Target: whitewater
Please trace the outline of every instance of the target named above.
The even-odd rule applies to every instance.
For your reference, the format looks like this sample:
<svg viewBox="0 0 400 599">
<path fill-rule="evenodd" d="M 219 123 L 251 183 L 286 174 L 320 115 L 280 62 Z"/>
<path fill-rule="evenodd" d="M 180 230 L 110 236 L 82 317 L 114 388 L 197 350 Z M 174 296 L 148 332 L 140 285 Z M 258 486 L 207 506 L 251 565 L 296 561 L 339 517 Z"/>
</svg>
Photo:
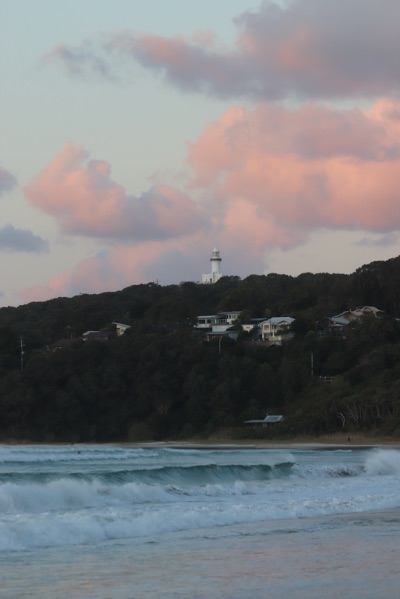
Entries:
<svg viewBox="0 0 400 599">
<path fill-rule="evenodd" d="M 398 598 L 400 585 L 398 570 L 398 545 L 400 529 L 400 452 L 396 449 L 340 449 L 332 450 L 232 448 L 216 449 L 174 449 L 162 446 L 136 447 L 109 445 L 0 445 L 0 597 L 6 599 L 69 597 L 105 599 L 133 598 L 214 597 L 241 598 L 284 597 L 289 593 L 294 597 Z"/>
</svg>

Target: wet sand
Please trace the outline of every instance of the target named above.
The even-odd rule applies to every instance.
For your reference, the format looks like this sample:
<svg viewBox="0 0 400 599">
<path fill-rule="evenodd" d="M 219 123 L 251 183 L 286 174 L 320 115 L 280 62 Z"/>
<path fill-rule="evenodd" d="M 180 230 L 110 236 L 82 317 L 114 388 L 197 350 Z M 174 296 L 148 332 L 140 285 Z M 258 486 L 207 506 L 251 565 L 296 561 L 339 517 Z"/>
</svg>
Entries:
<svg viewBox="0 0 400 599">
<path fill-rule="evenodd" d="M 252 450 L 256 449 L 308 450 L 367 450 L 375 448 L 396 449 L 400 449 L 400 442 L 394 441 L 369 441 L 363 442 L 351 441 L 346 443 L 330 442 L 290 442 L 286 441 L 278 442 L 259 441 L 237 442 L 225 442 L 207 441 L 203 442 L 191 441 L 130 442 L 121 444 L 125 446 L 148 448 L 161 448 L 207 450 Z"/>
<path fill-rule="evenodd" d="M 83 445 L 112 445 L 122 447 L 161 448 L 207 450 L 252 450 L 256 449 L 309 450 L 359 450 L 376 448 L 391 449 L 400 449 L 400 440 L 386 437 L 376 438 L 365 437 L 361 435 L 353 435 L 348 442 L 346 435 L 330 435 L 325 437 L 305 439 L 299 438 L 291 440 L 247 439 L 232 439 L 224 436 L 201 440 L 197 439 L 154 441 L 119 441 L 107 442 L 85 441 L 72 443 L 66 442 L 55 443 L 41 442 L 36 442 L 29 440 L 1 439 L 0 444 L 7 445 L 72 445 L 76 446 Z"/>
</svg>

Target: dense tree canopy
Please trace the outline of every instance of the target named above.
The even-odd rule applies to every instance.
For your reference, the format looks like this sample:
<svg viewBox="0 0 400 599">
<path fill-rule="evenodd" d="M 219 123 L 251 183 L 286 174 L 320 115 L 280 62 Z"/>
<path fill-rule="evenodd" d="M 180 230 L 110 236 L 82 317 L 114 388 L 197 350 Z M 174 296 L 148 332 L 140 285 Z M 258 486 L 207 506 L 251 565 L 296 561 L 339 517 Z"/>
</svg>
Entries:
<svg viewBox="0 0 400 599">
<path fill-rule="evenodd" d="M 284 423 L 271 434 L 289 435 L 361 430 L 400 436 L 400 257 L 364 266 L 351 275 L 320 273 L 305 273 L 297 277 L 275 274 L 250 276 L 243 280 L 226 276 L 212 286 L 189 282 L 163 287 L 155 283 L 131 286 L 119 292 L 77 296 L 0 309 L 0 439 L 30 439 L 40 441 L 99 441 L 179 438 L 210 434 L 221 429 L 231 429 L 237 435 L 262 434 L 243 427 L 244 420 L 264 417 L 266 412 L 284 414 Z M 237 341 L 227 339 L 208 341 L 192 327 L 197 316 L 224 310 L 241 310 L 243 320 L 284 315 L 294 317 L 294 339 L 282 347 L 254 341 L 249 334 L 241 333 Z M 316 321 L 350 308 L 372 304 L 385 312 L 384 318 L 366 316 L 351 324 L 346 336 L 318 335 Z M 124 322 L 132 327 L 122 336 L 108 341 L 82 340 L 81 335 L 88 330 L 113 329 L 113 322 Z M 63 349 L 50 351 L 51 344 L 60 339 L 69 340 Z"/>
</svg>

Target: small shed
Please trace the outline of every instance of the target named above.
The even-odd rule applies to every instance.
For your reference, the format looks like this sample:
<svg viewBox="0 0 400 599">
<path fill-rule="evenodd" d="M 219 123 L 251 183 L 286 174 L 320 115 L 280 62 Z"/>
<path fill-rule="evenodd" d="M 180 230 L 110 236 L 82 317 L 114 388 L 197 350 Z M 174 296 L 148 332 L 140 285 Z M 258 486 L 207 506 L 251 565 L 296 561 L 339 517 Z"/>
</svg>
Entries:
<svg viewBox="0 0 400 599">
<path fill-rule="evenodd" d="M 285 419 L 283 415 L 265 415 L 267 416 L 263 419 L 256 419 L 248 420 L 244 422 L 245 424 L 254 425 L 260 425 L 264 427 L 267 427 L 281 422 Z"/>
</svg>

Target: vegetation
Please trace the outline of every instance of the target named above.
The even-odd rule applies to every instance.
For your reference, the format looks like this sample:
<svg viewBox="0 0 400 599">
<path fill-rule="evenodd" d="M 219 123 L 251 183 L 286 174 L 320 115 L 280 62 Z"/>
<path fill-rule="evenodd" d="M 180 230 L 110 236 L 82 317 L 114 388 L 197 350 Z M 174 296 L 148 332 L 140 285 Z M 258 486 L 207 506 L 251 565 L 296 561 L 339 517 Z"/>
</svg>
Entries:
<svg viewBox="0 0 400 599">
<path fill-rule="evenodd" d="M 224 277 L 214 285 L 202 285 L 190 282 L 163 287 L 154 283 L 132 286 L 118 292 L 62 298 L 0 309 L 0 440 L 69 441 L 103 441 L 206 437 L 222 429 L 229 429 L 234 436 L 268 435 L 288 437 L 292 435 L 319 435 L 341 431 L 350 434 L 356 431 L 400 437 L 400 305 L 400 261 L 400 257 L 384 262 L 372 262 L 349 275 L 304 273 L 296 277 L 274 274 L 264 276 L 252 275 L 243 280 L 233 277 Z M 294 317 L 294 340 L 281 347 L 254 342 L 248 333 L 241 333 L 236 343 L 228 339 L 208 341 L 193 328 L 196 316 L 230 309 L 242 311 L 242 319 L 285 315 Z M 365 317 L 351 324 L 346 338 L 317 334 L 316 321 L 363 305 L 374 305 L 387 313 L 383 318 Z M 85 331 L 111 328 L 115 320 L 132 326 L 123 336 L 109 341 L 83 341 L 80 337 Z M 243 420 L 264 417 L 266 412 L 284 414 L 284 423 L 266 431 L 244 429 Z M 75 340 L 68 347 L 52 352 L 47 348 L 60 338 Z"/>
</svg>

